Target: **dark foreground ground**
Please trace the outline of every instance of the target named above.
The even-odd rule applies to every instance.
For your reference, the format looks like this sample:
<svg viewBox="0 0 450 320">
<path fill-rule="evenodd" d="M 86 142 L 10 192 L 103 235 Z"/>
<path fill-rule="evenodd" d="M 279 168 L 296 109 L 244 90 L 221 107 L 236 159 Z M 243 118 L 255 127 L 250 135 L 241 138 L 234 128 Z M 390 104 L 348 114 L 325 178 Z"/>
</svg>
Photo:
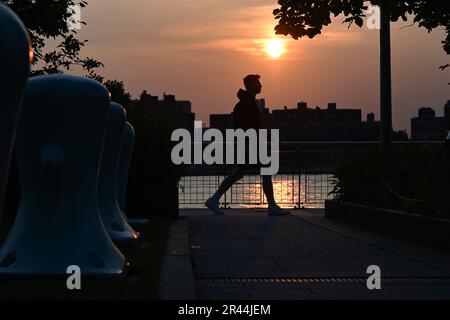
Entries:
<svg viewBox="0 0 450 320">
<path fill-rule="evenodd" d="M 208 210 L 181 210 L 182 219 L 186 219 L 189 232 L 189 253 L 192 266 L 196 295 L 197 299 L 271 299 L 288 300 L 355 299 L 450 299 L 450 252 L 397 239 L 352 226 L 326 219 L 322 210 L 308 210 L 294 211 L 292 216 L 280 217 L 267 217 L 264 210 L 227 210 L 225 216 L 214 216 Z M 14 280 L 0 280 L 0 299 L 157 299 L 159 293 L 160 271 L 172 222 L 164 220 L 154 220 L 150 226 L 139 230 L 143 235 L 141 243 L 135 247 L 120 247 L 121 251 L 129 258 L 132 267 L 128 275 L 122 279 L 82 279 L 82 291 L 69 291 L 66 287 L 66 279 Z M 372 265 L 380 266 L 381 272 L 381 290 L 368 290 L 367 285 L 367 268 Z"/>
<path fill-rule="evenodd" d="M 450 299 L 450 252 L 436 249 L 400 240 L 371 232 L 362 228 L 331 221 L 325 218 L 323 210 L 310 210 L 294 211 L 293 216 L 281 217 L 267 217 L 264 210 L 227 210 L 225 216 L 215 216 L 206 210 L 183 210 L 181 214 L 188 219 L 191 257 L 193 268 L 197 297 L 201 299 L 278 299 L 282 300 L 303 299 Z M 372 291 L 367 288 L 367 268 L 372 265 L 381 267 L 382 285 L 381 290 Z"/>
<path fill-rule="evenodd" d="M 93 299 L 157 299 L 159 288 L 159 276 L 170 228 L 171 221 L 167 220 L 153 220 L 150 226 L 136 230 L 141 232 L 142 236 L 141 242 L 136 247 L 121 247 L 119 248 L 128 259 L 132 266 L 127 276 L 122 279 L 86 279 L 82 278 L 82 290 L 77 290 L 69 291 L 66 286 L 66 279 L 13 280 L 0 279 L 0 300 L 11 299 L 58 299 L 84 299 L 88 300 Z"/>
</svg>

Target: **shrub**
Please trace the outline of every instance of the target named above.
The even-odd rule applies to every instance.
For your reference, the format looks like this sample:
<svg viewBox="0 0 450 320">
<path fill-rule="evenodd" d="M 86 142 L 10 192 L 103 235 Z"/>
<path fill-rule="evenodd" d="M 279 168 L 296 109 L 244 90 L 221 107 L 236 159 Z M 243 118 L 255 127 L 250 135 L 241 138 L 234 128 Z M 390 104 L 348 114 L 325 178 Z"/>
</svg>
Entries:
<svg viewBox="0 0 450 320">
<path fill-rule="evenodd" d="M 136 135 L 136 142 L 130 170 L 127 198 L 127 214 L 134 216 L 148 216 L 152 215 L 175 216 L 178 206 L 178 183 L 184 172 L 184 167 L 174 165 L 171 160 L 171 151 L 174 144 L 170 141 L 173 130 L 186 126 L 185 115 L 175 112 L 154 110 L 137 105 L 127 109 L 128 121 L 133 125 Z"/>
<path fill-rule="evenodd" d="M 398 210 L 413 213 L 450 218 L 449 198 L 450 198 L 447 162 L 444 146 L 438 145 L 404 145 L 390 152 L 371 152 L 359 154 L 344 162 L 335 172 L 334 189 L 330 194 L 334 194 L 335 200 L 347 201 L 375 207 Z"/>
</svg>

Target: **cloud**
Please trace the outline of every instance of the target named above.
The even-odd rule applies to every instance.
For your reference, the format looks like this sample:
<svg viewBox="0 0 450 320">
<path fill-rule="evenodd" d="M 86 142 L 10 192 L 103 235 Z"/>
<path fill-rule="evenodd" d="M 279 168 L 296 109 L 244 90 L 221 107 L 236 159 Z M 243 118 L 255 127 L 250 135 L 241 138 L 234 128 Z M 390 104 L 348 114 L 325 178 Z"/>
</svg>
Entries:
<svg viewBox="0 0 450 320">
<path fill-rule="evenodd" d="M 197 50 L 199 54 L 223 50 L 265 57 L 265 47 L 267 40 L 275 37 L 285 42 L 286 52 L 283 56 L 283 60 L 296 60 L 306 58 L 302 53 L 309 50 L 322 50 L 327 47 L 344 46 L 355 44 L 361 41 L 363 37 L 361 30 L 348 30 L 346 26 L 337 23 L 325 29 L 322 34 L 315 39 L 302 39 L 295 41 L 289 37 L 275 35 L 274 28 L 277 22 L 273 17 L 272 12 L 276 5 L 272 1 L 269 6 L 267 1 L 252 1 L 248 2 L 236 1 L 220 2 L 203 0 L 199 0 L 194 3 L 189 3 L 183 7 L 192 10 L 185 13 L 186 17 L 179 17 L 175 23 L 167 22 L 164 26 L 160 25 L 157 29 L 158 38 L 153 40 L 165 47 L 166 51 L 189 52 Z"/>
</svg>

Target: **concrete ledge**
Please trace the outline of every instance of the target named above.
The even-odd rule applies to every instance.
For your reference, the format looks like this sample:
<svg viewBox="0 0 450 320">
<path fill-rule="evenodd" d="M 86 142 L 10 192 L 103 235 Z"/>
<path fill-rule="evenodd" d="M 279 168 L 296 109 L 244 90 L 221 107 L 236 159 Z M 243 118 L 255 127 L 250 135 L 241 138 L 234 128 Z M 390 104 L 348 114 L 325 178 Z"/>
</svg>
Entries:
<svg viewBox="0 0 450 320">
<path fill-rule="evenodd" d="M 159 299 L 164 300 L 195 300 L 195 286 L 189 250 L 188 224 L 187 220 L 177 220 L 171 228 L 168 245 L 164 259 L 160 279 L 160 288 Z"/>
<path fill-rule="evenodd" d="M 330 219 L 335 219 L 346 223 L 358 225 L 394 236 L 400 238 L 447 249 L 450 249 L 450 220 L 423 216 L 415 214 L 411 214 L 398 211 L 376 208 L 339 201 L 326 201 L 325 206 L 325 216 Z"/>
</svg>

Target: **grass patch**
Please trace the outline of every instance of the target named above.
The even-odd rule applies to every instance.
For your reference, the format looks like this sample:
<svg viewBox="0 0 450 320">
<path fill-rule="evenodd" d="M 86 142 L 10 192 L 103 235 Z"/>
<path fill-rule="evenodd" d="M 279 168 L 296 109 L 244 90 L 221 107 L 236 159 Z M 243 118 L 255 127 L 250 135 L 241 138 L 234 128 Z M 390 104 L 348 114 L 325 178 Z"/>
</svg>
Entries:
<svg viewBox="0 0 450 320">
<path fill-rule="evenodd" d="M 116 279 L 82 279 L 82 290 L 69 291 L 66 287 L 66 278 L 50 279 L 28 279 L 12 280 L 4 279 L 0 280 L 0 299 L 48 300 L 71 300 L 75 299 L 90 300 L 132 300 L 149 300 L 158 299 L 160 272 L 172 222 L 171 220 L 153 219 L 150 226 L 138 229 L 141 233 L 141 240 L 137 246 L 131 247 L 118 247 L 131 263 L 130 271 L 124 278 Z"/>
</svg>

